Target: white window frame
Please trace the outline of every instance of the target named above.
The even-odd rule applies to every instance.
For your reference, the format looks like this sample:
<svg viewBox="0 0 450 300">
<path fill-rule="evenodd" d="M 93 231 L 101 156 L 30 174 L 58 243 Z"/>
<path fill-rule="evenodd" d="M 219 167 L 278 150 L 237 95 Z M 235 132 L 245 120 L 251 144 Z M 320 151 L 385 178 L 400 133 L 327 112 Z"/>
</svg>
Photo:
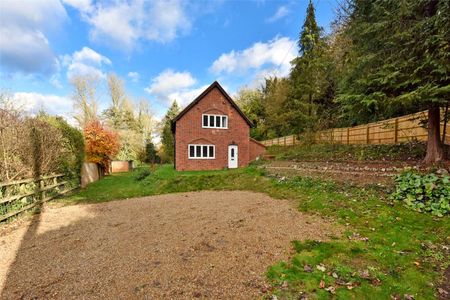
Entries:
<svg viewBox="0 0 450 300">
<path fill-rule="evenodd" d="M 215 145 L 209 144 L 188 144 L 188 159 L 215 159 Z M 209 147 L 212 146 L 213 148 L 213 157 L 203 157 L 203 147 L 206 146 L 208 147 L 207 150 L 209 156 Z M 197 146 L 201 146 L 201 157 L 197 157 L 196 154 L 196 148 Z M 190 149 L 191 146 L 194 146 L 194 157 L 191 156 Z"/>
<path fill-rule="evenodd" d="M 202 114 L 202 120 L 201 118 L 202 128 L 224 129 L 228 129 L 228 117 L 227 115 L 209 114 Z M 222 126 L 223 121 L 223 117 L 225 117 L 226 123 L 226 127 L 220 126 L 222 127 L 220 127 L 216 126 L 216 124 L 217 117 L 220 117 L 220 121 Z M 209 126 L 211 116 L 213 116 L 215 121 L 214 120 L 214 124 L 215 126 Z M 208 118 L 208 126 L 205 126 L 204 123 L 204 117 L 207 116 Z"/>
</svg>

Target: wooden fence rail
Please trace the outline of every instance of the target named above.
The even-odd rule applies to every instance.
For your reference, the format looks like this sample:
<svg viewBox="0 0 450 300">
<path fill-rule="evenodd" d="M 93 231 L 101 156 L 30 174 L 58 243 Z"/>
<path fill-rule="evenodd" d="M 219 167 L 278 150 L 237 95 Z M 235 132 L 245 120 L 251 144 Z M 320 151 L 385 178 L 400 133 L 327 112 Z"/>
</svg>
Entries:
<svg viewBox="0 0 450 300">
<path fill-rule="evenodd" d="M 351 127 L 330 129 L 317 132 L 313 138 L 316 142 L 321 143 L 352 144 L 393 144 L 411 141 L 427 141 L 427 129 L 423 126 L 427 119 L 427 111 L 417 113 L 377 122 Z M 300 144 L 304 138 L 304 136 L 292 135 L 282 137 L 260 142 L 267 146 L 277 145 L 284 146 L 290 146 Z M 447 123 L 445 143 L 450 145 L 450 124 Z M 445 122 L 441 122 L 441 134 L 443 131 Z"/>
<path fill-rule="evenodd" d="M 39 177 L 7 182 L 0 182 L 0 222 L 1 222 L 19 214 L 36 206 L 68 192 L 78 187 L 66 179 L 66 174 L 55 174 Z"/>
</svg>

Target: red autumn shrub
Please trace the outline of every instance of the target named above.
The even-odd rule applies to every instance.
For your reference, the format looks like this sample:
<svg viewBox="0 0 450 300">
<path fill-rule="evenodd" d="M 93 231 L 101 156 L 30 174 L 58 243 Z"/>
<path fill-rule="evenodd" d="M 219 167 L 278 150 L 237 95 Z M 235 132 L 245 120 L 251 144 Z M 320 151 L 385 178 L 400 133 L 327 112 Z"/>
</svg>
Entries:
<svg viewBox="0 0 450 300">
<path fill-rule="evenodd" d="M 109 161 L 117 154 L 119 150 L 119 146 L 118 135 L 117 133 L 106 128 L 98 121 L 93 121 L 84 126 L 85 149 L 87 161 L 91 162 L 98 163 L 107 171 L 109 166 Z"/>
</svg>

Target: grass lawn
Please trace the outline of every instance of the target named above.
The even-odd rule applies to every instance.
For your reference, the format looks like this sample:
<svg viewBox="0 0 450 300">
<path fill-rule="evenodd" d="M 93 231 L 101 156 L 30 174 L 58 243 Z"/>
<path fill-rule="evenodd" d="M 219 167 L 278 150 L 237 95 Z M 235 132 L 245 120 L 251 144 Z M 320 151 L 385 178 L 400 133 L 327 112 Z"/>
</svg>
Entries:
<svg viewBox="0 0 450 300">
<path fill-rule="evenodd" d="M 340 185 L 330 182 L 297 177 L 290 179 L 280 179 L 267 177 L 262 171 L 254 167 L 225 171 L 176 172 L 170 165 L 162 165 L 144 179 L 139 181 L 135 179 L 140 170 L 109 176 L 62 200 L 68 203 L 90 203 L 167 193 L 206 190 L 246 190 L 266 193 L 275 198 L 287 198 L 296 200 L 300 211 L 321 215 L 336 221 L 347 229 L 342 237 L 337 237 L 329 242 L 312 241 L 292 243 L 293 253 L 290 260 L 268 267 L 267 278 L 271 285 L 267 295 L 275 294 L 284 299 L 298 298 L 303 292 L 310 299 L 326 299 L 333 297 L 340 299 L 405 299 L 412 295 L 415 299 L 435 299 L 437 295 L 437 287 L 442 279 L 443 270 L 449 266 L 450 221 L 448 217 L 439 218 L 409 210 L 398 203 L 391 203 L 375 190 Z"/>
</svg>

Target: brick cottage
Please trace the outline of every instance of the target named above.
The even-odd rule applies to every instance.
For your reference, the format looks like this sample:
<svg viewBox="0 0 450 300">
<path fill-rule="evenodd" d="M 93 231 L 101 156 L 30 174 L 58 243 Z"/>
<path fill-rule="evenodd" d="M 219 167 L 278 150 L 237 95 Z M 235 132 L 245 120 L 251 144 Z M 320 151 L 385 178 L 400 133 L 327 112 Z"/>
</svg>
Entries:
<svg viewBox="0 0 450 300">
<path fill-rule="evenodd" d="M 173 120 L 172 129 L 175 139 L 175 170 L 210 170 L 241 167 L 246 166 L 253 160 L 264 153 L 266 146 L 249 137 L 250 129 L 253 125 L 216 80 L 200 95 L 193 101 Z"/>
</svg>

